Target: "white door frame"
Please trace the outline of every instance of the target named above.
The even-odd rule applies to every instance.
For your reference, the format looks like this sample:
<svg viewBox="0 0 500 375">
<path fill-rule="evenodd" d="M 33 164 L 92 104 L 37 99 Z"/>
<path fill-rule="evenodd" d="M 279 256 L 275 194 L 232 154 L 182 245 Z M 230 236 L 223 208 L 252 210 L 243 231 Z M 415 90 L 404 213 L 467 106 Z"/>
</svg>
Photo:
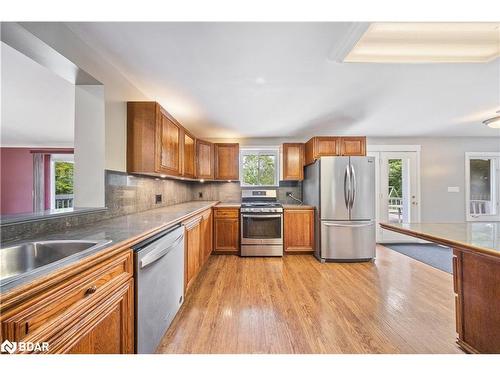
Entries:
<svg viewBox="0 0 500 375">
<path fill-rule="evenodd" d="M 500 187 L 498 187 L 498 181 L 500 181 L 500 152 L 465 152 L 465 215 L 466 221 L 500 221 L 500 208 L 499 204 L 500 200 Z M 474 217 L 469 214 L 470 206 L 470 166 L 469 159 L 475 157 L 481 160 L 481 158 L 488 159 L 494 159 L 494 163 L 496 184 L 493 185 L 493 190 L 491 193 L 494 199 L 494 203 L 496 206 L 496 215 L 483 215 L 478 217 Z"/>
<path fill-rule="evenodd" d="M 421 220 L 421 175 L 420 171 L 421 161 L 421 145 L 367 145 L 367 154 L 371 153 L 390 152 L 416 152 L 416 190 L 415 194 L 418 203 L 416 211 L 417 221 Z M 376 221 L 378 226 L 380 219 L 380 154 L 374 158 L 376 158 L 376 204 Z M 377 229 L 377 241 L 380 241 L 379 232 Z"/>
</svg>

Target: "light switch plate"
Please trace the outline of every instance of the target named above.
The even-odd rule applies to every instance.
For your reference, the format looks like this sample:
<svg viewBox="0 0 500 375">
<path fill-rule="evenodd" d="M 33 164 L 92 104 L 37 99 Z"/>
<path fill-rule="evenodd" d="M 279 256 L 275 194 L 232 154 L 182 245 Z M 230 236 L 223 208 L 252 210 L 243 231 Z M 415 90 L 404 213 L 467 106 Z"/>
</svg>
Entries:
<svg viewBox="0 0 500 375">
<path fill-rule="evenodd" d="M 460 192 L 460 188 L 457 186 L 453 186 L 455 187 L 448 187 L 448 192 L 456 193 Z"/>
</svg>

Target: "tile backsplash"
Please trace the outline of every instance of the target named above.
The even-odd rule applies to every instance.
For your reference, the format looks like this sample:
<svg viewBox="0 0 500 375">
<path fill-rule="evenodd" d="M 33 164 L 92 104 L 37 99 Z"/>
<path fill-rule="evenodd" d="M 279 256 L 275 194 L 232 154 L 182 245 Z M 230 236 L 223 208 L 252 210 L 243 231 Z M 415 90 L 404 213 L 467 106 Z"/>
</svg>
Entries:
<svg viewBox="0 0 500 375">
<path fill-rule="evenodd" d="M 126 173 L 111 171 L 107 170 L 105 179 L 106 205 L 112 216 L 117 216 L 124 215 L 170 205 L 186 202 L 192 200 L 192 182 L 178 180 L 162 179 L 132 175 L 127 175 Z M 161 195 L 161 203 L 156 203 L 156 195 Z"/>
<path fill-rule="evenodd" d="M 222 202 L 228 202 L 232 203 L 241 201 L 241 194 L 242 188 L 238 182 L 192 182 L 193 200 L 218 200 Z M 277 189 L 278 200 L 282 203 L 288 203 L 286 204 L 296 203 L 294 200 L 286 196 L 286 192 L 291 192 L 293 196 L 299 199 L 302 199 L 302 183 L 293 181 L 281 181 L 279 187 L 269 189 Z"/>
</svg>

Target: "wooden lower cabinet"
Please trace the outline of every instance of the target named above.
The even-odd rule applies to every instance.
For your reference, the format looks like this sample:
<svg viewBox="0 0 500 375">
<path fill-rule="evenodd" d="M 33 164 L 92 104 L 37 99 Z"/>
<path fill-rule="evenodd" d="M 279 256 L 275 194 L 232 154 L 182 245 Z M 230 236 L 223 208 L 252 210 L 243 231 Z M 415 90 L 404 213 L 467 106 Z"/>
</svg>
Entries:
<svg viewBox="0 0 500 375">
<path fill-rule="evenodd" d="M 7 340 L 19 342 L 48 343 L 48 353 L 93 353 L 122 354 L 134 352 L 134 301 L 133 258 L 131 249 L 100 255 L 97 259 L 91 258 L 60 271 L 47 280 L 36 281 L 23 287 L 1 295 L 0 312 L 1 330 L 0 341 Z"/>
<path fill-rule="evenodd" d="M 207 261 L 212 252 L 213 248 L 213 215 L 212 210 L 209 210 L 203 214 L 200 226 L 201 234 L 201 257 L 203 263 Z"/>
<path fill-rule="evenodd" d="M 212 214 L 210 209 L 191 219 L 183 223 L 185 227 L 185 278 L 184 282 L 185 286 L 185 291 L 187 291 L 208 259 L 212 251 Z"/>
<path fill-rule="evenodd" d="M 240 221 L 239 208 L 235 207 L 214 207 L 214 252 L 221 254 L 239 254 L 240 248 Z"/>
<path fill-rule="evenodd" d="M 95 317 L 91 320 L 91 324 L 84 330 L 80 330 L 75 334 L 74 341 L 63 351 L 70 354 L 107 354 L 134 353 L 134 348 L 133 335 L 131 336 L 129 332 L 133 333 L 133 320 L 128 319 L 133 315 L 133 280 L 129 280 L 127 284 L 122 285 L 118 290 L 106 297 L 101 303 Z"/>
<path fill-rule="evenodd" d="M 500 257 L 482 254 L 465 249 L 455 248 L 453 252 L 453 271 L 456 311 L 456 322 L 458 338 L 457 342 L 464 350 L 471 353 L 496 354 L 500 353 Z"/>
<path fill-rule="evenodd" d="M 314 252 L 314 208 L 285 208 L 284 213 L 284 251 L 290 253 L 310 253 Z"/>
</svg>

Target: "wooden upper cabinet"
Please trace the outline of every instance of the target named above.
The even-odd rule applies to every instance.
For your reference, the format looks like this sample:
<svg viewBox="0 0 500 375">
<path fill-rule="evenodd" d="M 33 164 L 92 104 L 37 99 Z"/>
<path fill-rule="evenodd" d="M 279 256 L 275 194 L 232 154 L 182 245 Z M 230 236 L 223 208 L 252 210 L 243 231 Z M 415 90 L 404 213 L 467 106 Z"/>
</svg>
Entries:
<svg viewBox="0 0 500 375">
<path fill-rule="evenodd" d="M 341 137 L 340 148 L 340 154 L 344 156 L 366 156 L 366 137 Z"/>
<path fill-rule="evenodd" d="M 220 180 L 239 180 L 239 143 L 214 143 L 215 165 L 215 179 Z"/>
<path fill-rule="evenodd" d="M 160 161 L 158 171 L 170 174 L 177 175 L 181 174 L 180 146 L 181 142 L 181 130 L 180 126 L 173 122 L 162 110 L 160 113 L 160 129 L 158 133 L 159 137 L 158 147 L 159 145 Z"/>
<path fill-rule="evenodd" d="M 305 164 L 307 165 L 311 164 L 316 160 L 322 156 L 366 156 L 366 137 L 346 137 L 324 136 L 319 137 L 312 137 L 305 145 Z"/>
<path fill-rule="evenodd" d="M 284 143 L 282 146 L 282 160 L 283 164 L 282 169 L 282 180 L 304 180 L 304 143 Z"/>
<path fill-rule="evenodd" d="M 153 174 L 157 175 L 162 174 L 176 176 L 180 175 L 182 171 L 181 158 L 181 135 L 182 128 L 158 103 L 152 102 L 127 102 L 127 172 L 132 173 L 136 173 Z"/>
<path fill-rule="evenodd" d="M 214 179 L 214 145 L 209 142 L 200 140 L 196 140 L 196 177 L 200 179 Z"/>
<path fill-rule="evenodd" d="M 186 177 L 195 178 L 195 169 L 196 147 L 196 141 L 195 137 L 191 135 L 191 134 L 184 130 L 182 135 L 183 139 L 183 163 L 182 161 L 183 169 L 182 167 L 183 172 L 182 175 Z"/>
<path fill-rule="evenodd" d="M 340 149 L 339 145 L 340 137 L 335 137 L 322 136 L 320 137 L 313 137 L 306 143 L 305 148 L 305 164 L 307 165 L 311 164 L 321 156 L 338 156 L 340 153 Z"/>
</svg>

